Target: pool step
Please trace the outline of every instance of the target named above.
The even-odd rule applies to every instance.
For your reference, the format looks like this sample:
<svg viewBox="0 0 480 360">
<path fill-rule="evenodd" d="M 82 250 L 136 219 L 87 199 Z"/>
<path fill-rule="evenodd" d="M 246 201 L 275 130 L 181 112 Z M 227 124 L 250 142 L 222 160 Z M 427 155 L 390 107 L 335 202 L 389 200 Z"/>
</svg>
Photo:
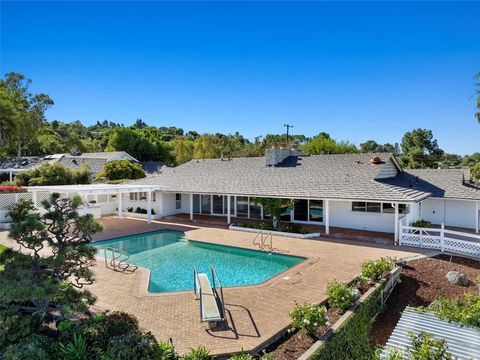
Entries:
<svg viewBox="0 0 480 360">
<path fill-rule="evenodd" d="M 200 316 L 202 322 L 208 322 L 211 327 L 215 327 L 217 323 L 223 321 L 225 313 L 223 295 L 223 289 L 219 280 L 218 275 L 214 266 L 211 267 L 213 283 L 211 285 L 208 275 L 205 273 L 198 273 L 194 267 L 194 273 L 195 297 L 200 300 Z"/>
</svg>

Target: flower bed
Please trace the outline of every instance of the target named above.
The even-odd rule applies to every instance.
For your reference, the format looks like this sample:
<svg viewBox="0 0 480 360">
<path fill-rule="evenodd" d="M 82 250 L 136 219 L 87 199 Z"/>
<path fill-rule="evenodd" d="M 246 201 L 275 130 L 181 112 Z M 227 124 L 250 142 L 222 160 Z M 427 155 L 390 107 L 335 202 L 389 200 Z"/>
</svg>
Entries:
<svg viewBox="0 0 480 360">
<path fill-rule="evenodd" d="M 394 259 L 381 259 L 381 260 L 365 262 L 362 268 L 362 274 L 357 276 L 348 285 L 334 281 L 329 284 L 327 291 L 328 299 L 318 304 L 307 304 L 299 305 L 291 312 L 292 322 L 292 327 L 287 335 L 269 347 L 266 351 L 271 358 L 277 360 L 310 359 L 313 355 L 318 356 L 317 351 L 328 343 L 327 340 L 332 336 L 341 339 L 338 334 L 344 331 L 346 323 L 351 321 L 358 308 L 366 307 L 362 305 L 375 294 L 374 310 L 379 312 L 378 299 L 383 297 L 387 289 L 394 286 L 400 271 L 400 267 L 394 267 Z M 368 331 L 362 340 L 368 348 Z M 337 352 L 334 348 L 343 346 L 340 341 L 338 345 L 334 344 L 333 353 Z M 369 317 L 373 309 L 368 308 Z M 332 351 L 329 344 L 327 354 Z M 360 316 L 362 324 L 365 318 Z M 329 356 L 321 358 L 326 360 Z"/>
<path fill-rule="evenodd" d="M 230 225 L 229 228 L 230 230 L 234 230 L 257 233 L 258 232 L 270 233 L 274 235 L 281 236 L 285 236 L 299 238 L 309 238 L 316 237 L 320 236 L 320 233 L 310 233 L 308 228 L 304 226 L 297 224 L 287 223 L 289 224 L 280 224 L 278 228 L 274 230 L 270 224 L 262 222 L 263 223 L 258 223 L 248 222 L 250 223 L 234 224 Z"/>
<path fill-rule="evenodd" d="M 0 188 L 0 194 L 22 193 L 24 193 L 28 191 L 24 188 L 20 186 L 12 185 L 1 185 Z"/>
</svg>

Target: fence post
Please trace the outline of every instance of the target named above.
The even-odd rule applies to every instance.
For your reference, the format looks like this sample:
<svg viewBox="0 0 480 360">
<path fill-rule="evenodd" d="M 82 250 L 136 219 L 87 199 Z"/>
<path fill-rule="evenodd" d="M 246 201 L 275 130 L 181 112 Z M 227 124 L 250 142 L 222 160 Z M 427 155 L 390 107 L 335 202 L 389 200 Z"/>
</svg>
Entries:
<svg viewBox="0 0 480 360">
<path fill-rule="evenodd" d="M 444 239 L 445 235 L 444 222 L 442 222 L 441 225 L 440 237 L 441 245 L 441 251 L 444 252 Z"/>
<path fill-rule="evenodd" d="M 423 229 L 420 229 L 420 247 L 423 247 Z"/>
</svg>

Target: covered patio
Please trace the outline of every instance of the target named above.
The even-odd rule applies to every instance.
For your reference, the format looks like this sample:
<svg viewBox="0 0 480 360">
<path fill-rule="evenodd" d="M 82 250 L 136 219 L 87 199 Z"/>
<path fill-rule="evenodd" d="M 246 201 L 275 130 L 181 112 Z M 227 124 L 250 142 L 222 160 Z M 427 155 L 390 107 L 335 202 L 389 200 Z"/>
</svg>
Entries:
<svg viewBox="0 0 480 360">
<path fill-rule="evenodd" d="M 59 193 L 66 198 L 75 195 L 79 195 L 84 201 L 82 207 L 78 210 L 83 214 L 91 214 L 98 218 L 103 216 L 117 213 L 119 217 L 124 216 L 125 202 L 130 201 L 130 197 L 124 200 L 125 195 L 141 193 L 145 194 L 146 214 L 147 223 L 152 223 L 153 207 L 154 201 L 153 197 L 154 191 L 161 187 L 157 185 L 121 184 L 89 184 L 87 185 L 74 185 L 36 186 L 28 187 L 28 192 L 32 193 L 32 200 L 37 209 L 41 210 L 41 202 L 47 198 L 52 193 Z"/>
</svg>

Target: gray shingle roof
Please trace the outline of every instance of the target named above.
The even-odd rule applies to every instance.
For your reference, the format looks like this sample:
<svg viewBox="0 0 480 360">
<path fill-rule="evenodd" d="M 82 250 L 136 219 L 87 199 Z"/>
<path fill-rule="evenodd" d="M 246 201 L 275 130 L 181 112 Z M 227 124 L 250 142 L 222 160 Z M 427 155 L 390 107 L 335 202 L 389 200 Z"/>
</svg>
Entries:
<svg viewBox="0 0 480 360">
<path fill-rule="evenodd" d="M 348 199 L 409 202 L 423 199 L 431 195 L 427 191 L 396 185 L 384 180 L 374 180 L 385 166 L 392 166 L 393 155 L 385 153 L 375 154 L 317 155 L 309 156 L 289 157 L 278 166 L 274 167 L 265 167 L 265 157 L 245 158 L 234 158 L 230 160 L 213 159 L 205 160 L 193 160 L 180 166 L 163 170 L 161 174 L 145 179 L 136 180 L 137 183 L 160 185 L 167 191 L 178 192 L 189 192 L 211 194 L 228 194 L 256 196 L 264 196 L 330 199 Z M 384 160 L 382 164 L 374 165 L 370 164 L 369 159 L 373 156 L 377 156 Z"/>
<path fill-rule="evenodd" d="M 67 167 L 74 169 L 79 169 L 83 165 L 87 165 L 93 176 L 95 177 L 103 170 L 104 166 L 107 161 L 105 158 L 92 158 L 73 156 L 66 156 L 59 159 L 57 162 Z"/>
<path fill-rule="evenodd" d="M 431 193 L 433 197 L 463 199 L 469 199 L 480 200 L 480 187 L 476 186 L 468 181 L 470 177 L 469 169 L 416 169 L 412 170 L 407 170 L 393 178 L 382 181 L 393 188 L 400 188 L 409 189 L 413 191 L 421 191 Z"/>
</svg>

